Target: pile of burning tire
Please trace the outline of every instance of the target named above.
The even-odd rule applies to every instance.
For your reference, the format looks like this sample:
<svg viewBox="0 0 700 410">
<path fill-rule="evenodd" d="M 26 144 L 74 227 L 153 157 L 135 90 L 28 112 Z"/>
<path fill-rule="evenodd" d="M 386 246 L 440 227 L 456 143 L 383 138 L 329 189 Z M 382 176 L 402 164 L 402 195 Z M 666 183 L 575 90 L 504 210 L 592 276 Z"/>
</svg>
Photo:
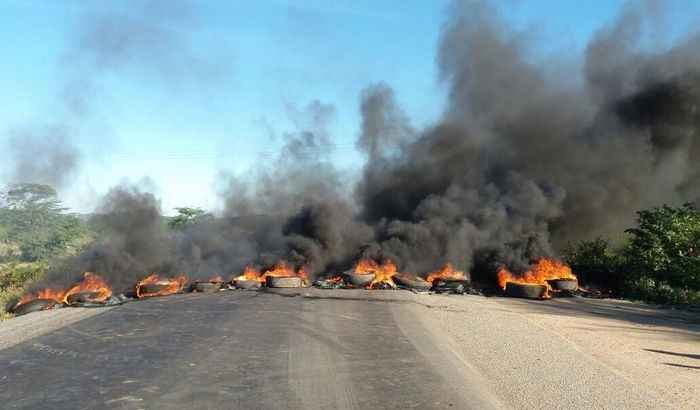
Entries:
<svg viewBox="0 0 700 410">
<path fill-rule="evenodd" d="M 59 302 L 51 299 L 35 299 L 24 303 L 18 304 L 11 309 L 11 312 L 16 315 L 22 315 L 34 312 L 51 309 L 62 306 Z"/>
<path fill-rule="evenodd" d="M 521 274 L 516 275 L 504 268 L 499 271 L 498 276 L 499 285 L 503 290 L 505 294 L 511 297 L 542 300 L 551 298 L 553 294 L 559 294 L 568 295 L 578 290 L 578 281 L 570 267 L 562 263 L 544 257 L 531 266 L 529 270 Z"/>
<path fill-rule="evenodd" d="M 37 298 L 24 302 L 17 303 L 10 311 L 17 316 L 39 311 L 54 309 L 62 307 L 81 307 L 88 308 L 112 306 L 116 306 L 125 302 L 129 299 L 123 295 L 111 296 L 107 299 L 97 298 L 95 292 L 81 292 L 70 296 L 63 300 L 50 299 L 46 298 Z"/>
<path fill-rule="evenodd" d="M 227 282 L 219 276 L 206 280 L 195 281 L 187 288 L 188 276 L 166 277 L 152 274 L 137 283 L 131 295 L 113 295 L 109 285 L 97 275 L 86 272 L 82 280 L 67 290 L 46 289 L 34 294 L 27 294 L 9 310 L 13 313 L 19 315 L 66 306 L 77 307 L 93 307 L 114 306 L 131 300 L 184 293 L 186 289 L 192 292 L 208 294 L 232 289 L 255 290 L 266 288 L 291 289 L 311 286 L 304 267 L 296 268 L 285 262 L 281 262 L 271 268 L 262 272 L 250 266 L 240 275 Z M 417 292 L 450 293 L 455 294 L 474 293 L 467 275 L 447 264 L 442 269 L 432 272 L 425 277 L 399 272 L 391 260 L 378 263 L 369 259 L 361 259 L 354 268 L 341 274 L 314 282 L 314 286 L 325 289 L 405 289 Z M 578 281 L 567 265 L 548 259 L 541 259 L 523 274 L 515 275 L 504 269 L 498 273 L 498 281 L 505 295 L 512 297 L 541 300 L 550 298 L 552 294 L 570 294 L 578 289 Z"/>
<path fill-rule="evenodd" d="M 14 314 L 19 315 L 66 306 L 79 307 L 94 307 L 113 306 L 123 303 L 126 299 L 121 295 L 117 296 L 113 295 L 111 288 L 101 277 L 90 272 L 85 272 L 83 276 L 82 280 L 67 289 L 45 289 L 35 293 L 27 293 L 9 310 Z"/>
</svg>

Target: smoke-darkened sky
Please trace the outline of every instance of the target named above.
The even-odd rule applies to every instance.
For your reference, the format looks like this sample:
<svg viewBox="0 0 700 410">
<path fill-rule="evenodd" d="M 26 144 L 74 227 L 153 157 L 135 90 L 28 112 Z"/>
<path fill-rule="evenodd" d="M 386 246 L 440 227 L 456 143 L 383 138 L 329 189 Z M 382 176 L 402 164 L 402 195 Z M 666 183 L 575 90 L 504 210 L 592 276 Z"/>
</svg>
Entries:
<svg viewBox="0 0 700 410">
<path fill-rule="evenodd" d="M 124 179 L 139 183 L 161 198 L 166 214 L 174 207 L 192 205 L 215 209 L 219 204 L 217 178 L 222 171 L 241 173 L 259 161 L 275 159 L 273 153 L 285 143 L 284 134 L 298 128 L 298 114 L 314 100 L 333 107 L 325 123 L 335 151 L 330 156 L 343 172 L 359 172 L 363 157 L 356 151 L 355 141 L 362 129 L 360 98 L 365 87 L 381 81 L 393 89 L 396 99 L 413 126 L 420 128 L 437 120 L 445 108 L 445 89 L 438 81 L 437 55 L 441 31 L 450 12 L 445 1 L 409 1 L 396 8 L 396 2 L 354 1 L 329 2 L 268 0 L 256 2 L 184 1 L 102 2 L 4 0 L 0 5 L 0 90 L 0 145 L 7 158 L 0 161 L 1 184 L 28 178 L 57 185 L 68 205 L 80 212 L 90 212 L 98 203 L 97 197 Z M 614 21 L 623 1 L 601 1 L 582 9 L 577 1 L 512 1 L 494 2 L 495 8 L 510 25 L 531 35 L 531 57 L 577 63 L 594 31 Z M 668 37 L 644 40 L 657 48 L 696 24 L 700 2 L 679 0 L 661 2 L 659 23 Z M 62 145 L 45 156 L 46 147 Z M 570 81 L 581 81 L 579 71 Z"/>
</svg>

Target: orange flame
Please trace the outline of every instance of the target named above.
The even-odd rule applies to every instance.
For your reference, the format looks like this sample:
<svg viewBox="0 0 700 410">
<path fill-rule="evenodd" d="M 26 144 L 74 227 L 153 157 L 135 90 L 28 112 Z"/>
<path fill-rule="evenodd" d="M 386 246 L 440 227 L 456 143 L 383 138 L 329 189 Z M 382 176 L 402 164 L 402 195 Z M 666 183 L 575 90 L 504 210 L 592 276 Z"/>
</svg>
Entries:
<svg viewBox="0 0 700 410">
<path fill-rule="evenodd" d="M 109 285 L 99 276 L 90 272 L 85 272 L 83 276 L 83 280 L 66 290 L 46 288 L 35 293 L 26 293 L 15 305 L 13 309 L 17 309 L 21 305 L 37 299 L 44 299 L 53 300 L 62 304 L 68 304 L 68 297 L 74 294 L 85 292 L 90 292 L 98 294 L 94 298 L 95 301 L 104 301 L 108 299 L 112 296 L 112 291 Z"/>
<path fill-rule="evenodd" d="M 570 267 L 562 263 L 549 258 L 540 258 L 528 271 L 521 275 L 515 275 L 504 267 L 498 272 L 498 285 L 505 291 L 507 281 L 522 284 L 539 284 L 547 286 L 547 297 L 551 288 L 546 280 L 564 279 L 577 280 Z"/>
<path fill-rule="evenodd" d="M 367 289 L 372 289 L 382 284 L 388 285 L 393 288 L 397 288 L 397 286 L 393 279 L 398 273 L 396 265 L 392 261 L 387 259 L 381 265 L 371 259 L 365 258 L 360 260 L 354 268 L 354 272 L 358 274 L 374 274 L 375 276 L 371 283 L 367 287 Z"/>
<path fill-rule="evenodd" d="M 308 283 L 308 274 L 305 267 L 302 267 L 295 271 L 294 267 L 290 264 L 285 261 L 280 261 L 271 269 L 266 271 L 262 274 L 261 279 L 262 283 L 266 283 L 267 277 L 297 277 L 301 278 L 304 283 Z"/>
<path fill-rule="evenodd" d="M 22 296 L 22 297 L 15 305 L 12 309 L 17 309 L 19 306 L 37 299 L 44 299 L 53 300 L 59 303 L 63 303 L 65 292 L 64 290 L 46 288 L 35 293 L 28 293 Z"/>
<path fill-rule="evenodd" d="M 245 268 L 243 273 L 239 276 L 233 279 L 233 281 L 258 281 L 262 283 L 263 279 L 259 270 L 251 265 L 245 266 Z"/>
<path fill-rule="evenodd" d="M 175 278 L 162 278 L 156 274 L 151 274 L 136 284 L 136 294 L 137 298 L 142 298 L 156 296 L 165 296 L 181 292 L 188 280 L 187 276 L 183 274 Z M 163 289 L 156 292 L 146 292 L 141 288 L 144 286 L 154 284 L 164 285 Z"/>
<path fill-rule="evenodd" d="M 112 296 L 112 290 L 108 284 L 99 276 L 90 272 L 86 272 L 82 281 L 72 287 L 67 291 L 66 291 L 62 301 L 67 304 L 69 296 L 79 293 L 86 292 L 96 293 L 96 296 L 92 299 L 97 302 L 104 302 Z"/>
<path fill-rule="evenodd" d="M 466 280 L 466 276 L 464 272 L 457 270 L 455 270 L 451 264 L 447 263 L 442 269 L 432 272 L 427 276 L 426 281 L 432 284 L 436 280 L 447 280 L 462 281 Z"/>
<path fill-rule="evenodd" d="M 343 277 L 339 275 L 338 276 L 334 276 L 329 278 L 324 281 L 327 283 L 333 285 L 342 285 L 344 282 Z"/>
<path fill-rule="evenodd" d="M 308 283 L 309 275 L 307 271 L 308 268 L 305 266 L 303 266 L 298 269 L 297 274 L 302 280 L 304 283 Z"/>
</svg>

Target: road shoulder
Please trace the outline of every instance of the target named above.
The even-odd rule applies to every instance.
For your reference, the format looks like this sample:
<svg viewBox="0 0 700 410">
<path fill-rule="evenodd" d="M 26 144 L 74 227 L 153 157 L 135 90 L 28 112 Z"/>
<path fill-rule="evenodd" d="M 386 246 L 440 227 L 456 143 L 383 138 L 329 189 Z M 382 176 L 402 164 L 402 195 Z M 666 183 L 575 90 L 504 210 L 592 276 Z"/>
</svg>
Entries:
<svg viewBox="0 0 700 410">
<path fill-rule="evenodd" d="M 525 301 L 502 298 L 466 297 L 436 297 L 436 307 L 426 312 L 454 341 L 459 353 L 488 378 L 512 408 L 662 408 L 687 409 L 700 408 L 698 400 L 697 370 L 662 365 L 658 352 L 684 352 L 684 357 L 673 358 L 697 362 L 697 343 L 700 333 L 690 321 L 680 325 L 678 315 L 665 316 L 628 302 L 622 305 L 633 310 L 634 315 L 618 313 L 620 302 L 587 300 L 565 301 Z"/>
<path fill-rule="evenodd" d="M 90 317 L 106 312 L 113 308 L 62 308 L 58 309 L 37 312 L 0 322 L 0 350 L 9 348 L 23 342 L 69 325 L 73 324 Z"/>
</svg>

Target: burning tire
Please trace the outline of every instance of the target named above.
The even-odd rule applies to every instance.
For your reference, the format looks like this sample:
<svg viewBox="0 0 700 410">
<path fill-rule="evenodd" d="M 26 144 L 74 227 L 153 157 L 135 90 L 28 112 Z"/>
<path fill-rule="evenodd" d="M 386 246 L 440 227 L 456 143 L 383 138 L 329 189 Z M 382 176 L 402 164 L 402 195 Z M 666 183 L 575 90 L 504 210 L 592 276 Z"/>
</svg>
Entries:
<svg viewBox="0 0 700 410">
<path fill-rule="evenodd" d="M 261 282 L 257 280 L 235 280 L 233 284 L 236 288 L 240 289 L 249 290 L 255 290 L 261 288 Z"/>
<path fill-rule="evenodd" d="M 215 282 L 198 282 L 194 284 L 194 291 L 202 293 L 213 293 L 218 292 L 221 288 L 221 283 Z"/>
<path fill-rule="evenodd" d="M 19 316 L 38 311 L 50 309 L 54 307 L 59 303 L 54 300 L 50 299 L 35 299 L 17 306 L 13 309 L 13 313 Z"/>
<path fill-rule="evenodd" d="M 421 278 L 415 277 L 416 278 L 398 275 L 393 278 L 397 285 L 411 289 L 422 291 L 427 291 L 431 289 L 432 285 L 431 283 Z"/>
<path fill-rule="evenodd" d="M 547 286 L 539 284 L 524 284 L 512 282 L 507 282 L 506 284 L 505 293 L 511 297 L 531 299 L 542 299 L 546 297 L 547 291 Z"/>
<path fill-rule="evenodd" d="M 375 278 L 375 274 L 361 274 L 351 273 L 346 275 L 348 282 L 357 287 L 365 287 L 369 285 Z"/>
<path fill-rule="evenodd" d="M 183 274 L 175 278 L 166 278 L 154 273 L 148 276 L 139 282 L 137 284 L 135 289 L 137 299 L 158 296 L 166 296 L 181 293 L 188 282 L 187 276 Z"/>
<path fill-rule="evenodd" d="M 266 280 L 267 287 L 272 288 L 297 288 L 302 287 L 302 279 L 299 277 L 277 277 L 269 276 Z"/>
<path fill-rule="evenodd" d="M 153 283 L 149 284 L 144 284 L 139 286 L 139 291 L 141 295 L 156 295 L 160 293 L 168 291 L 172 285 L 169 283 Z"/>
<path fill-rule="evenodd" d="M 572 292 L 578 290 L 578 284 L 577 280 L 573 279 L 557 279 L 555 280 L 551 280 L 547 281 L 553 290 L 558 291 L 567 291 Z"/>
<path fill-rule="evenodd" d="M 103 295 L 99 292 L 82 292 L 78 293 L 72 294 L 68 296 L 66 301 L 68 305 L 72 305 L 90 303 L 103 303 L 104 301 L 102 297 Z"/>
</svg>

